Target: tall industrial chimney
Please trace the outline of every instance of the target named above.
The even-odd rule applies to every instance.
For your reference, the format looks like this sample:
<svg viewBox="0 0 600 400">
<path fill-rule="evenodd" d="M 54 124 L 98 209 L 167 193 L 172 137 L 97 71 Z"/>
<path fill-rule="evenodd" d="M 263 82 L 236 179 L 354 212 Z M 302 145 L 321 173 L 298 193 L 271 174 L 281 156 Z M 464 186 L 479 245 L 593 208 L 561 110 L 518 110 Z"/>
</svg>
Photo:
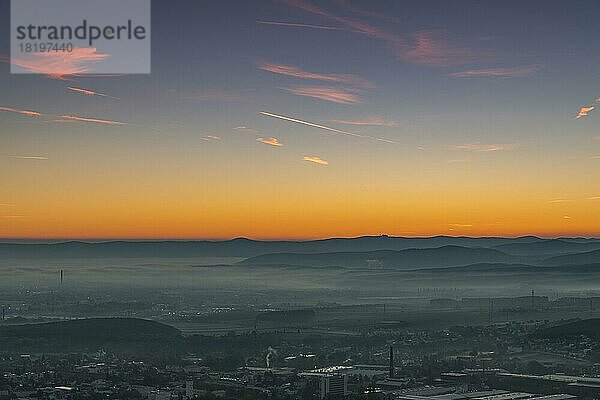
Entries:
<svg viewBox="0 0 600 400">
<path fill-rule="evenodd" d="M 389 352 L 389 378 L 394 378 L 394 352 L 393 345 L 390 345 Z"/>
<path fill-rule="evenodd" d="M 60 271 L 60 283 L 62 286 L 63 282 L 63 277 L 64 273 L 62 269 Z"/>
</svg>

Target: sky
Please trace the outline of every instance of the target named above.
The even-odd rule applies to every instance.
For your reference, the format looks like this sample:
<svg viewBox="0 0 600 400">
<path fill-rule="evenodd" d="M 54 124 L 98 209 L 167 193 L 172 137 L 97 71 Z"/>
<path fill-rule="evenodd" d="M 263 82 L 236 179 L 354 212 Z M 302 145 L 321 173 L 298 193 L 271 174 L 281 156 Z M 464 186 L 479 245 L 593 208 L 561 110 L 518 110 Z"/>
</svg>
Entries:
<svg viewBox="0 0 600 400">
<path fill-rule="evenodd" d="M 223 239 L 243 236 L 258 239 L 304 239 L 386 234 L 400 236 L 464 235 L 471 236 L 600 236 L 600 110 L 600 45 L 597 37 L 600 5 L 596 0 L 506 2 L 502 1 L 360 1 L 356 0 L 152 1 L 152 73 L 115 76 L 89 76 L 69 73 L 72 63 L 40 75 L 10 75 L 9 0 L 0 0 L 0 233 L 0 238 L 126 238 Z"/>
</svg>

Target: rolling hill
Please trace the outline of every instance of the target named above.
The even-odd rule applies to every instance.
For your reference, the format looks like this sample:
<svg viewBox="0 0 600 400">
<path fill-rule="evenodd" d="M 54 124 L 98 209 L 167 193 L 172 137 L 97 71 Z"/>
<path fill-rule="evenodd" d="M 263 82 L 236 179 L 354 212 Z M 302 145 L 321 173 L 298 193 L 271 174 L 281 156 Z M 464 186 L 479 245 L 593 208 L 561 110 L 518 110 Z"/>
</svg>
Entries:
<svg viewBox="0 0 600 400">
<path fill-rule="evenodd" d="M 543 329 L 536 332 L 535 335 L 539 337 L 550 338 L 559 338 L 571 336 L 577 336 L 584 335 L 594 337 L 600 337 L 600 319 L 596 318 L 592 319 L 581 320 Z"/>
<path fill-rule="evenodd" d="M 494 249 L 482 248 L 473 248 L 457 246 L 444 246 L 436 248 L 411 249 L 396 251 L 391 250 L 367 252 L 346 252 L 310 254 L 306 253 L 280 253 L 266 254 L 246 259 L 239 264 L 250 265 L 293 265 L 317 267 L 336 266 L 363 268 L 417 269 L 415 268 L 461 266 L 479 263 L 512 263 L 519 262 L 519 258 Z"/>
<path fill-rule="evenodd" d="M 494 246 L 494 248 L 509 254 L 525 256 L 552 256 L 569 254 L 571 253 L 586 252 L 600 249 L 600 241 L 582 242 L 578 242 L 561 239 L 550 239 L 541 241 L 522 243 L 511 243 Z"/>
<path fill-rule="evenodd" d="M 572 254 L 557 256 L 549 258 L 543 261 L 543 265 L 553 266 L 562 265 L 572 265 L 595 264 L 600 264 L 600 250 L 594 250 L 594 251 Z"/>
<path fill-rule="evenodd" d="M 440 236 L 425 238 L 411 238 L 387 236 L 367 236 L 352 238 L 336 238 L 306 241 L 259 241 L 243 238 L 220 241 L 111 241 L 95 242 L 73 241 L 46 243 L 14 242 L 8 243 L 0 243 L 0 258 L 11 259 L 46 259 L 69 258 L 101 258 L 182 257 L 250 257 L 270 253 L 312 253 L 390 250 L 402 250 L 414 248 L 434 248 L 449 245 L 468 247 L 488 247 L 510 243 L 528 243 L 543 240 L 536 237 L 529 236 L 518 238 L 480 238 Z"/>
<path fill-rule="evenodd" d="M 55 339 L 61 341 L 76 342 L 80 341 L 91 342 L 117 342 L 140 341 L 151 339 L 171 339 L 179 337 L 181 333 L 174 327 L 153 321 L 133 318 L 87 318 L 52 322 L 16 325 L 0 326 L 0 338 L 42 339 Z"/>
</svg>

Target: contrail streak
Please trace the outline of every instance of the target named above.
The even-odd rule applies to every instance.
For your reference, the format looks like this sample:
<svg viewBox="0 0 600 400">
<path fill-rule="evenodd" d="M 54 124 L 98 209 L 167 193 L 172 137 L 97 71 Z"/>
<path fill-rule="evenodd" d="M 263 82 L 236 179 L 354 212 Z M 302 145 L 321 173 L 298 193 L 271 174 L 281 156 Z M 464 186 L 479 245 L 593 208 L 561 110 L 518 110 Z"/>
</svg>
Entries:
<svg viewBox="0 0 600 400">
<path fill-rule="evenodd" d="M 70 115 L 63 115 L 60 117 L 66 120 L 70 120 L 84 122 L 98 123 L 102 124 L 113 125 L 126 125 L 128 124 L 124 122 L 107 120 L 92 118 L 81 117 Z"/>
<path fill-rule="evenodd" d="M 317 124 L 310 122 L 288 117 L 267 112 L 261 111 L 260 114 L 270 117 L 284 120 L 308 126 L 316 128 L 325 130 L 339 134 L 350 136 L 363 138 L 375 140 L 395 144 L 399 144 L 396 142 L 388 139 L 359 134 L 340 130 L 326 126 Z"/>
<path fill-rule="evenodd" d="M 67 87 L 68 90 L 78 93 L 90 96 L 97 96 L 110 98 L 114 99 L 119 100 L 119 98 L 115 97 L 102 93 L 97 92 L 87 89 L 80 88 L 74 87 Z"/>
<path fill-rule="evenodd" d="M 0 111 L 4 111 L 18 113 L 23 115 L 34 116 L 39 116 L 43 115 L 40 112 L 27 110 L 23 110 L 17 109 L 10 107 L 0 107 Z"/>
<path fill-rule="evenodd" d="M 257 20 L 256 22 L 260 24 L 280 26 L 291 27 L 309 28 L 313 29 L 332 30 L 344 30 L 344 28 L 335 27 L 331 26 L 318 25 L 298 23 L 279 22 L 275 21 L 269 21 Z"/>
<path fill-rule="evenodd" d="M 16 159 L 35 160 L 48 160 L 48 157 L 40 156 L 30 156 L 14 155 L 10 155 L 7 157 Z"/>
</svg>

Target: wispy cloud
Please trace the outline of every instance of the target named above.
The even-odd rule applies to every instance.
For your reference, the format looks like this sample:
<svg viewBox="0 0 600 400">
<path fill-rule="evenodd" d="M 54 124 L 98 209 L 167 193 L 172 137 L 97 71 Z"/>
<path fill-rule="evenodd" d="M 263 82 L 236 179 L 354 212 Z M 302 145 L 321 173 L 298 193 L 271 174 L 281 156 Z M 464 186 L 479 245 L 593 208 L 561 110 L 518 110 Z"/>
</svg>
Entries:
<svg viewBox="0 0 600 400">
<path fill-rule="evenodd" d="M 304 156 L 303 159 L 305 161 L 318 164 L 321 165 L 328 165 L 329 163 L 328 161 L 324 160 L 319 157 L 313 156 Z"/>
<path fill-rule="evenodd" d="M 333 26 L 318 25 L 299 23 L 285 22 L 271 21 L 257 20 L 256 22 L 260 24 L 269 25 L 288 27 L 293 27 L 304 28 L 324 30 L 343 30 L 345 29 Z"/>
<path fill-rule="evenodd" d="M 365 126 L 375 126 L 388 127 L 392 127 L 397 125 L 397 121 L 387 120 L 377 117 L 370 117 L 362 119 L 346 120 L 333 119 L 329 121 L 331 122 L 348 125 Z"/>
<path fill-rule="evenodd" d="M 461 144 L 453 145 L 452 148 L 456 150 L 472 151 L 483 152 L 494 152 L 514 149 L 519 145 L 515 143 L 509 144 L 490 144 L 468 143 Z"/>
<path fill-rule="evenodd" d="M 538 66 L 521 66 L 523 67 L 501 68 L 474 69 L 456 72 L 448 74 L 449 76 L 461 78 L 517 78 L 531 76 L 538 72 L 541 68 Z"/>
<path fill-rule="evenodd" d="M 20 155 L 10 155 L 7 157 L 15 159 L 32 160 L 47 160 L 50 158 L 43 156 L 38 156 Z"/>
<path fill-rule="evenodd" d="M 398 52 L 401 59 L 412 63 L 435 67 L 448 67 L 473 63 L 478 61 L 491 59 L 493 54 L 461 45 L 457 39 L 450 37 L 447 33 L 440 31 L 420 31 L 413 33 L 413 44 L 406 46 L 402 46 L 398 48 Z"/>
<path fill-rule="evenodd" d="M 354 91 L 333 87 L 307 86 L 298 86 L 296 87 L 284 87 L 282 89 L 296 95 L 320 99 L 321 100 L 342 104 L 359 104 L 362 100 Z"/>
<path fill-rule="evenodd" d="M 354 6 L 345 0 L 335 0 L 341 7 L 351 12 L 364 15 L 371 17 L 379 18 L 383 20 L 394 22 L 400 22 L 400 19 L 390 15 L 382 13 L 365 10 L 359 8 Z"/>
<path fill-rule="evenodd" d="M 342 25 L 351 30 L 364 35 L 397 44 L 404 44 L 404 40 L 400 37 L 365 23 L 352 19 L 338 16 L 327 11 L 313 4 L 303 0 L 284 0 L 282 1 L 290 6 L 305 12 L 333 21 Z"/>
<path fill-rule="evenodd" d="M 584 200 L 600 200 L 600 196 L 591 196 L 589 197 L 578 198 L 564 199 L 557 199 L 549 200 L 548 203 L 556 204 L 557 203 L 561 203 L 578 202 Z"/>
<path fill-rule="evenodd" d="M 454 228 L 468 228 L 473 227 L 473 224 L 457 223 L 452 223 L 447 225 Z"/>
<path fill-rule="evenodd" d="M 594 110 L 596 108 L 593 106 L 589 106 L 591 107 L 581 107 L 575 119 L 579 119 L 583 117 L 588 116 L 590 112 Z"/>
<path fill-rule="evenodd" d="M 600 200 L 600 196 L 591 196 L 589 197 L 584 197 L 568 198 L 564 198 L 548 200 L 547 202 L 551 204 L 569 203 L 573 202 L 577 202 L 589 200 Z"/>
<path fill-rule="evenodd" d="M 312 127 L 329 131 L 338 134 L 369 139 L 390 143 L 396 144 L 397 142 L 388 139 L 366 135 L 363 135 L 346 131 L 340 130 L 323 125 L 317 124 L 311 122 L 289 117 L 267 112 L 261 111 L 260 114 L 266 116 L 283 120 L 304 125 Z"/>
<path fill-rule="evenodd" d="M 218 136 L 212 135 L 207 135 L 201 138 L 201 139 L 205 141 L 211 141 L 220 140 L 222 139 Z"/>
<path fill-rule="evenodd" d="M 89 96 L 94 96 L 105 97 L 109 98 L 116 99 L 118 100 L 119 98 L 102 93 L 87 89 L 80 88 L 74 87 L 67 87 L 67 90 L 77 93 L 82 94 Z"/>
<path fill-rule="evenodd" d="M 319 81 L 344 84 L 362 88 L 375 88 L 376 85 L 356 75 L 350 74 L 336 74 L 318 73 L 305 71 L 295 66 L 263 62 L 258 64 L 259 69 L 273 73 L 290 77 L 315 80 Z"/>
<path fill-rule="evenodd" d="M 5 58 L 3 60 L 18 66 L 31 73 L 43 74 L 54 79 L 63 79 L 67 76 L 73 76 L 85 74 L 91 72 L 93 64 L 107 59 L 111 55 L 97 53 L 97 48 L 75 48 L 70 52 L 44 52 L 30 53 L 21 58 Z"/>
<path fill-rule="evenodd" d="M 5 215 L 1 217 L 3 218 L 12 219 L 18 219 L 25 218 L 28 216 L 24 215 Z"/>
<path fill-rule="evenodd" d="M 300 10 L 329 20 L 339 24 L 352 31 L 365 36 L 383 41 L 389 44 L 400 59 L 408 62 L 435 67 L 444 67 L 469 64 L 477 61 L 488 60 L 497 56 L 488 51 L 484 51 L 459 44 L 458 40 L 441 31 L 421 31 L 406 35 L 400 35 L 386 31 L 377 27 L 361 21 L 336 15 L 322 8 L 304 0 L 282 0 L 285 4 Z"/>
<path fill-rule="evenodd" d="M 14 207 L 15 205 L 16 204 L 8 203 L 0 203 L 0 207 Z"/>
<path fill-rule="evenodd" d="M 43 115 L 40 112 L 27 110 L 22 110 L 10 107 L 0 107 L 0 111 L 3 111 L 12 112 L 24 115 L 31 116 L 39 116 Z"/>
<path fill-rule="evenodd" d="M 245 97 L 239 92 L 235 90 L 221 89 L 207 89 L 195 91 L 182 92 L 172 89 L 168 92 L 175 93 L 182 99 L 187 100 L 191 100 L 213 102 L 240 102 L 245 101 Z"/>
<path fill-rule="evenodd" d="M 265 138 L 260 137 L 256 139 L 256 141 L 273 146 L 280 147 L 284 145 L 278 140 L 279 139 L 273 137 L 269 137 Z"/>
<path fill-rule="evenodd" d="M 258 131 L 252 128 L 248 127 L 244 125 L 240 125 L 242 126 L 237 126 L 232 129 L 239 132 L 254 133 L 258 133 Z"/>
<path fill-rule="evenodd" d="M 94 118 L 90 118 L 71 115 L 63 115 L 59 117 L 62 118 L 66 120 L 73 121 L 85 122 L 102 124 L 111 125 L 127 125 L 127 123 L 125 122 L 116 121 Z"/>
</svg>

